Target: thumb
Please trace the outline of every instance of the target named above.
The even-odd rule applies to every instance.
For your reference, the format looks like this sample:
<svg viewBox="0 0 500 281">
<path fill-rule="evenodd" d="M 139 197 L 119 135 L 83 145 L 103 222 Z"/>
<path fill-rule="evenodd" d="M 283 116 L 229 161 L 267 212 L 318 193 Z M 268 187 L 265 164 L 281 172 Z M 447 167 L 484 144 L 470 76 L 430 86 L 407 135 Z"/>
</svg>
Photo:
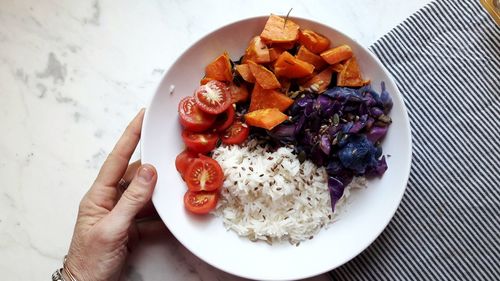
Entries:
<svg viewBox="0 0 500 281">
<path fill-rule="evenodd" d="M 149 164 L 143 164 L 138 169 L 133 179 L 111 212 L 113 217 L 119 220 L 127 226 L 151 199 L 153 191 L 157 181 L 157 173 L 155 168 Z"/>
</svg>

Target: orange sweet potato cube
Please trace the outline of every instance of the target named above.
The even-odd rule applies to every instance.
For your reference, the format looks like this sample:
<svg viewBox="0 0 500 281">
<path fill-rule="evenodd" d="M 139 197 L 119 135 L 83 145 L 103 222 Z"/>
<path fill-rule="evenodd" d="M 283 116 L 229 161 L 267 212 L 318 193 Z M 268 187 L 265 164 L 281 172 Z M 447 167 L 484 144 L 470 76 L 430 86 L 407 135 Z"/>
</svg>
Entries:
<svg viewBox="0 0 500 281">
<path fill-rule="evenodd" d="M 323 93 L 327 88 L 331 81 L 332 75 L 334 71 L 329 67 L 314 76 L 305 83 L 300 86 L 304 89 L 308 89 L 314 92 L 319 93 Z"/>
<path fill-rule="evenodd" d="M 337 86 L 359 87 L 365 85 L 369 83 L 369 80 L 364 80 L 362 79 L 360 70 L 355 57 L 352 57 L 344 64 L 343 69 L 337 76 Z"/>
<path fill-rule="evenodd" d="M 250 41 L 249 45 L 245 51 L 244 57 L 242 61 L 244 63 L 245 63 L 249 61 L 253 61 L 259 64 L 266 63 L 270 62 L 270 56 L 268 47 L 262 41 L 260 37 L 261 36 L 256 36 Z"/>
<path fill-rule="evenodd" d="M 316 54 L 318 54 L 328 49 L 330 45 L 330 40 L 324 36 L 315 32 L 311 30 L 306 29 L 304 30 L 300 30 L 299 35 L 299 39 L 300 44 L 304 45 L 307 49 Z"/>
<path fill-rule="evenodd" d="M 235 66 L 235 69 L 245 81 L 251 83 L 255 83 L 255 78 L 252 73 L 248 64 L 241 64 Z"/>
<path fill-rule="evenodd" d="M 279 56 L 274 65 L 274 71 L 276 75 L 280 77 L 293 78 L 299 78 L 307 76 L 312 74 L 315 68 L 312 64 L 298 59 L 293 56 L 288 52 L 285 51 Z"/>
<path fill-rule="evenodd" d="M 267 89 L 275 89 L 280 87 L 281 86 L 274 73 L 269 70 L 263 66 L 259 65 L 252 61 L 248 61 L 248 64 L 251 71 L 256 81 L 262 88 Z"/>
<path fill-rule="evenodd" d="M 232 81 L 233 78 L 231 64 L 229 56 L 227 52 L 225 52 L 205 67 L 205 78 L 209 78 L 220 81 Z"/>
<path fill-rule="evenodd" d="M 261 109 L 270 108 L 278 108 L 283 113 L 287 108 L 293 104 L 294 100 L 279 92 L 275 90 L 267 90 L 262 88 L 259 84 L 255 84 L 254 88 L 251 95 L 251 100 L 250 105 L 248 111 L 250 112 Z"/>
<path fill-rule="evenodd" d="M 275 108 L 267 108 L 258 110 L 245 114 L 245 120 L 247 124 L 251 126 L 263 128 L 268 130 L 272 129 L 283 122 L 288 119 L 288 116 L 280 111 L 279 109 Z"/>
<path fill-rule="evenodd" d="M 327 64 L 322 57 L 314 53 L 309 50 L 304 46 L 301 46 L 298 50 L 297 55 L 296 53 L 296 58 L 309 63 L 313 65 L 316 69 L 320 69 L 326 65 L 328 65 Z"/>
<path fill-rule="evenodd" d="M 297 41 L 299 34 L 299 27 L 296 23 L 289 19 L 284 18 L 276 15 L 271 14 L 266 23 L 262 32 L 259 36 L 267 43 L 284 43 L 293 42 Z"/>
<path fill-rule="evenodd" d="M 342 45 L 337 47 L 333 48 L 321 53 L 321 57 L 328 63 L 332 65 L 346 60 L 352 57 L 353 55 L 352 49 L 347 45 Z"/>
</svg>

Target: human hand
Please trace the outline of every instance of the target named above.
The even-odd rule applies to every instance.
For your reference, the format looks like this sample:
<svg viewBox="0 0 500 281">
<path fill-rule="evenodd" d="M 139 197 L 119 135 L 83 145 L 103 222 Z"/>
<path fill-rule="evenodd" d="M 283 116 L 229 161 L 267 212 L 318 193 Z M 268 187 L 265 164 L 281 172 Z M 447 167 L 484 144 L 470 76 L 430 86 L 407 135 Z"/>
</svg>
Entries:
<svg viewBox="0 0 500 281">
<path fill-rule="evenodd" d="M 144 113 L 142 109 L 128 126 L 125 131 L 104 163 L 95 181 L 80 203 L 78 215 L 71 244 L 65 265 L 78 281 L 86 281 L 115 280 L 119 278 L 123 266 L 132 240 L 138 235 L 134 220 L 136 216 L 150 201 L 157 178 L 156 170 L 152 165 L 135 163 L 128 166 L 131 157 L 139 141 Z M 131 178 L 130 185 L 123 191 L 118 187 Z"/>
</svg>

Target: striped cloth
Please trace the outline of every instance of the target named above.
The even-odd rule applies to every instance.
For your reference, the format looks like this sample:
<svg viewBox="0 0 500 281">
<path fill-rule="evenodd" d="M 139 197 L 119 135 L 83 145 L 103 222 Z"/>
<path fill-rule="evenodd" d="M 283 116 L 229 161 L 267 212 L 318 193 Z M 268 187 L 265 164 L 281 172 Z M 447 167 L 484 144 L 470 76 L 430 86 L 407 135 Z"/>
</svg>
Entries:
<svg viewBox="0 0 500 281">
<path fill-rule="evenodd" d="M 335 280 L 500 280 L 500 81 L 500 29 L 482 8 L 477 0 L 437 0 L 423 8 L 377 42 L 371 48 L 391 73 L 403 95 L 409 112 L 413 137 L 413 161 L 407 190 L 400 206 L 388 227 L 370 247 L 353 260 L 329 274 Z"/>
</svg>

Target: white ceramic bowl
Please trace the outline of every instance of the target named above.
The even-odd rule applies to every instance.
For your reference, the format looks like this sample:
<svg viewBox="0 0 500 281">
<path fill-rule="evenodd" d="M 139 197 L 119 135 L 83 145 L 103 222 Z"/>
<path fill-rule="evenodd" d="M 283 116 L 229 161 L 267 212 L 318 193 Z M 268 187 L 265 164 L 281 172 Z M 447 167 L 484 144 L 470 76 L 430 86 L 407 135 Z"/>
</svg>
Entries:
<svg viewBox="0 0 500 281">
<path fill-rule="evenodd" d="M 207 35 L 194 44 L 181 55 L 165 74 L 147 110 L 142 131 L 141 149 L 143 162 L 155 165 L 159 173 L 157 185 L 153 197 L 153 202 L 160 216 L 168 228 L 179 241 L 194 254 L 208 263 L 220 269 L 238 276 L 262 280 L 288 280 L 310 277 L 333 269 L 352 259 L 370 245 L 384 229 L 394 214 L 403 196 L 409 174 L 411 161 L 411 138 L 408 117 L 402 97 L 388 72 L 372 53 L 342 33 L 330 27 L 306 19 L 292 18 L 303 28 L 308 28 L 327 36 L 334 45 L 347 44 L 351 46 L 358 60 L 364 77 L 371 79 L 374 88 L 380 92 L 380 82 L 385 80 L 387 89 L 393 98 L 394 104 L 391 114 L 393 122 L 383 144 L 384 155 L 391 155 L 387 159 L 389 169 L 381 179 L 370 180 L 367 188 L 353 195 L 351 202 L 339 220 L 310 240 L 305 241 L 297 247 L 286 242 L 281 244 L 269 245 L 264 242 L 251 242 L 224 228 L 221 219 L 210 215 L 204 216 L 192 215 L 185 210 L 183 204 L 183 196 L 187 188 L 175 168 L 175 157 L 185 148 L 181 139 L 181 129 L 177 117 L 177 106 L 182 97 L 192 95 L 204 73 L 205 66 L 224 51 L 228 51 L 233 59 L 238 59 L 243 53 L 251 37 L 260 34 L 268 16 L 242 20 L 223 27 Z M 175 86 L 174 92 L 170 94 L 171 85 Z"/>
</svg>

